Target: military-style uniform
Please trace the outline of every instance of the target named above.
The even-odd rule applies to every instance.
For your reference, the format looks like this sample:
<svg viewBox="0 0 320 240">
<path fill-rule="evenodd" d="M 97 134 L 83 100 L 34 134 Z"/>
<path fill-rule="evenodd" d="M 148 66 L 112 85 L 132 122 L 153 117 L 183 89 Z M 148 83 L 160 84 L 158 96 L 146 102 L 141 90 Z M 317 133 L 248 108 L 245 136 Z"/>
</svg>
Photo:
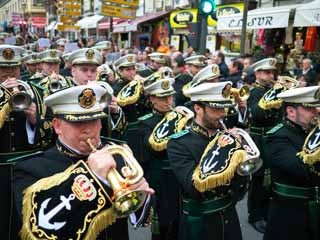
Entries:
<svg viewBox="0 0 320 240">
<path fill-rule="evenodd" d="M 313 240 L 320 239 L 320 208 L 319 201 L 320 197 L 319 190 L 320 183 L 319 140 L 319 121 L 312 131 L 301 126 L 308 126 L 308 121 L 314 118 L 318 119 L 316 108 L 320 106 L 319 93 L 320 86 L 315 86 L 311 87 L 304 87 L 288 90 L 277 95 L 284 103 L 284 108 L 288 113 L 288 107 L 294 107 L 297 115 L 305 113 L 304 124 L 289 115 L 283 122 L 269 131 L 266 141 L 269 147 L 267 151 L 271 173 L 272 187 L 272 199 L 270 203 L 267 228 L 264 238 L 265 240 L 278 239 L 294 239 L 292 240 L 304 239 Z"/>
<path fill-rule="evenodd" d="M 164 115 L 154 111 L 154 113 L 149 114 L 141 118 L 139 126 L 140 146 L 142 155 L 140 159 L 145 172 L 145 176 L 150 185 L 156 192 L 156 214 L 159 219 L 160 229 L 159 228 L 160 234 L 156 233 L 156 229 L 153 229 L 154 239 L 158 239 L 155 236 L 159 234 L 159 239 L 177 239 L 178 228 L 179 206 L 179 186 L 171 169 L 168 158 L 166 149 L 162 151 L 155 151 L 150 145 L 149 138 L 156 125 L 163 119 Z M 158 227 L 156 222 L 153 222 L 154 228 Z"/>
<path fill-rule="evenodd" d="M 270 88 L 268 88 L 256 82 L 251 90 L 249 99 L 247 101 L 248 111 L 249 111 L 248 115 L 249 131 L 250 135 L 260 151 L 260 156 L 264 161 L 263 167 L 253 175 L 248 197 L 248 202 L 249 222 L 252 223 L 265 219 L 266 217 L 269 199 L 269 192 L 267 186 L 268 178 L 265 174 L 265 169 L 267 168 L 268 160 L 264 156 L 266 150 L 265 148 L 264 137 L 268 131 L 280 122 L 282 118 L 282 113 L 277 109 L 264 110 L 259 106 L 259 102 Z M 276 61 L 272 59 L 265 59 L 256 63 L 255 71 L 262 70 L 274 70 Z"/>
<path fill-rule="evenodd" d="M 16 230 L 20 230 L 22 218 L 22 228 L 20 232 L 21 239 L 34 238 L 42 238 L 42 236 L 53 236 L 57 239 L 68 239 L 72 238 L 87 239 L 128 239 L 127 227 L 119 231 L 119 223 L 114 224 L 109 230 L 110 225 L 116 221 L 116 215 L 112 203 L 111 197 L 113 193 L 110 184 L 90 170 L 85 163 L 88 156 L 83 155 L 58 139 L 56 146 L 44 152 L 40 155 L 32 157 L 18 163 L 15 168 L 14 175 L 14 189 L 15 197 L 14 202 L 16 206 L 17 214 L 15 221 L 16 225 Z M 107 116 L 103 111 L 100 100 L 107 92 L 102 86 L 93 85 L 91 86 L 77 86 L 56 92 L 45 99 L 45 104 L 52 109 L 53 114 L 58 118 L 70 123 L 88 121 L 103 118 Z M 145 207 L 141 209 L 142 215 L 135 224 L 136 227 L 143 225 L 149 212 L 148 205 L 150 198 L 147 198 Z M 114 157 L 119 171 L 125 164 L 119 156 Z M 137 195 L 137 199 L 132 199 L 132 207 L 139 202 Z M 108 232 L 104 231 L 108 226 Z M 33 232 L 32 229 L 39 229 Z M 126 223 L 126 219 L 121 221 Z"/>
<path fill-rule="evenodd" d="M 187 73 L 179 75 L 175 78 L 175 82 L 173 85 L 174 88 L 176 92 L 175 98 L 175 102 L 176 106 L 182 106 L 187 102 L 190 100 L 183 94 L 182 90 L 184 85 L 188 84 L 193 78 L 193 77 L 188 71 Z"/>
<path fill-rule="evenodd" d="M 190 240 L 199 239 L 203 240 L 220 239 L 231 240 L 242 239 L 240 225 L 235 206 L 236 203 L 243 193 L 240 191 L 244 184 L 244 179 L 236 175 L 228 186 L 219 187 L 212 190 L 201 193 L 195 189 L 192 178 L 193 173 L 199 162 L 204 151 L 209 143 L 215 136 L 209 137 L 207 130 L 203 128 L 195 122 L 193 122 L 191 129 L 183 131 L 179 134 L 173 135 L 168 144 L 168 153 L 170 164 L 178 180 L 182 187 L 183 203 L 180 227 L 179 239 L 184 240 Z"/>
<path fill-rule="evenodd" d="M 298 125 L 288 120 L 283 123 L 278 125 L 273 129 L 269 131 L 267 140 L 268 148 L 268 156 L 271 173 L 273 196 L 270 204 L 268 218 L 267 230 L 264 237 L 265 240 L 278 239 L 316 239 L 311 236 L 314 234 L 310 221 L 311 217 L 310 214 L 320 215 L 316 212 L 310 213 L 309 202 L 313 197 L 317 198 L 315 187 L 320 186 L 319 168 L 319 162 L 317 165 L 317 172 L 308 167 L 297 154 L 301 149 L 308 134 Z M 305 199 L 297 197 L 284 196 L 298 193 L 306 193 Z M 307 196 L 309 191 L 311 195 L 309 199 Z"/>
</svg>

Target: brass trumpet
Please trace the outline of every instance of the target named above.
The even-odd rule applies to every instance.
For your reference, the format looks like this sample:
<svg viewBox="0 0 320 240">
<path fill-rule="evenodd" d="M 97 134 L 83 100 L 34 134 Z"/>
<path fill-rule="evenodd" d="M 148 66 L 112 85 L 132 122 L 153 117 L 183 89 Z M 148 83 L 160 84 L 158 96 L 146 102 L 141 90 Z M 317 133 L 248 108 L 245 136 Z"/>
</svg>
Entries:
<svg viewBox="0 0 320 240">
<path fill-rule="evenodd" d="M 246 176 L 251 175 L 257 171 L 262 167 L 263 163 L 262 159 L 260 157 L 260 152 L 258 148 L 248 133 L 242 129 L 238 128 L 236 128 L 236 132 L 241 138 L 241 144 L 246 152 L 247 154 L 246 160 L 239 164 L 237 170 L 238 175 L 242 176 Z M 219 121 L 224 130 L 224 131 L 228 131 L 222 119 L 219 120 Z"/>
<path fill-rule="evenodd" d="M 250 94 L 250 90 L 248 86 L 244 86 L 239 89 L 235 88 L 232 88 L 230 84 L 227 84 L 225 88 L 222 93 L 222 95 L 226 98 L 234 98 L 239 97 L 241 101 L 245 101 L 249 98 Z"/>
<path fill-rule="evenodd" d="M 138 210 L 143 204 L 145 200 L 147 195 L 145 191 L 139 190 L 130 190 L 128 186 L 138 183 L 143 177 L 143 170 L 142 168 L 134 157 L 132 152 L 130 148 L 125 144 L 121 145 L 112 144 L 104 147 L 101 150 L 111 153 L 112 156 L 119 155 L 122 157 L 126 164 L 121 170 L 121 174 L 114 168 L 110 169 L 107 175 L 107 179 L 110 184 L 113 191 L 113 195 L 111 199 L 113 202 L 113 210 L 117 217 L 125 217 Z M 87 142 L 94 152 L 96 149 L 88 138 Z"/>
<path fill-rule="evenodd" d="M 23 111 L 29 108 L 32 103 L 32 99 L 34 98 L 34 94 L 30 86 L 25 82 L 21 80 L 17 80 L 17 81 L 19 84 L 19 86 L 15 88 L 13 88 L 13 93 L 9 99 L 9 107 L 15 111 Z"/>
</svg>

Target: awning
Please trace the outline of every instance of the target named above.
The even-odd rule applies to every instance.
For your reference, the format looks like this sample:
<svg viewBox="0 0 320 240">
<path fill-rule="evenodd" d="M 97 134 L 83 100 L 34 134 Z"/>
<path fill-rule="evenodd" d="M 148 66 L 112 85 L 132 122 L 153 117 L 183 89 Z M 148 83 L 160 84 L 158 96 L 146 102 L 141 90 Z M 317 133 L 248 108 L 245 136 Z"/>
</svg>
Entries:
<svg viewBox="0 0 320 240">
<path fill-rule="evenodd" d="M 289 17 L 291 10 L 295 8 L 300 5 L 288 5 L 284 6 L 265 8 L 261 8 L 249 11 L 248 12 L 247 25 L 247 29 L 259 29 L 282 28 L 287 28 L 289 21 Z M 233 30 L 242 29 L 243 15 L 241 12 L 240 14 L 236 14 L 227 16 L 218 17 L 218 21 L 217 30 Z"/>
<path fill-rule="evenodd" d="M 32 17 L 28 20 L 32 23 L 32 27 L 37 28 L 45 28 L 46 22 L 46 18 L 44 17 L 34 17 L 36 16 Z"/>
<path fill-rule="evenodd" d="M 154 13 L 139 17 L 133 20 L 129 20 L 125 22 L 118 24 L 115 26 L 113 31 L 114 33 L 121 32 L 127 32 L 136 31 L 138 30 L 138 26 L 139 24 L 160 18 L 170 13 L 171 12 L 165 11 L 163 12 Z"/>
<path fill-rule="evenodd" d="M 77 24 L 82 29 L 97 28 L 98 22 L 104 17 L 100 15 L 94 15 L 92 16 L 85 17 L 78 21 Z"/>
<path fill-rule="evenodd" d="M 98 28 L 99 30 L 108 29 L 110 28 L 110 21 L 108 18 L 108 20 L 101 22 L 98 24 Z M 114 26 L 120 23 L 121 22 L 125 21 L 124 19 L 116 18 L 114 18 L 112 22 L 113 22 L 113 26 Z"/>
<path fill-rule="evenodd" d="M 299 27 L 316 26 L 320 26 L 320 0 L 316 0 L 314 1 L 306 4 L 302 4 L 304 5 L 300 7 L 297 7 L 294 21 L 294 26 Z"/>
<path fill-rule="evenodd" d="M 46 32 L 50 31 L 54 29 L 57 23 L 56 21 L 54 21 L 50 22 L 50 23 L 45 29 Z"/>
</svg>

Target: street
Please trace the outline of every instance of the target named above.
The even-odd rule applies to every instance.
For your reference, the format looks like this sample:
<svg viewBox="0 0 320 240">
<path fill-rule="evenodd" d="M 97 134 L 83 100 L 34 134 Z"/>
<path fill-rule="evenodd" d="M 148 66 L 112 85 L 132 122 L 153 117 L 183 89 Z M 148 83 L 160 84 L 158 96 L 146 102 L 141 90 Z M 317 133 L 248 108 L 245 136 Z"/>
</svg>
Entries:
<svg viewBox="0 0 320 240">
<path fill-rule="evenodd" d="M 247 221 L 247 200 L 246 198 L 237 204 L 237 208 L 241 225 L 242 230 L 243 240 L 262 240 L 263 236 L 252 228 L 250 224 Z M 151 235 L 150 228 L 141 229 L 136 231 L 130 227 L 129 226 L 130 236 L 130 240 L 149 240 L 151 239 Z"/>
</svg>

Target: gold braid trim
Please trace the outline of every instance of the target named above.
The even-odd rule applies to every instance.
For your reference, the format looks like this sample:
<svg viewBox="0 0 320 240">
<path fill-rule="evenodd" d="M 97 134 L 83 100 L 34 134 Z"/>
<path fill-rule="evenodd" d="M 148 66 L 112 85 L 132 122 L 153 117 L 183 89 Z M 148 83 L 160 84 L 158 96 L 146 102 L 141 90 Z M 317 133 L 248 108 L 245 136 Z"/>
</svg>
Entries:
<svg viewBox="0 0 320 240">
<path fill-rule="evenodd" d="M 232 155 L 229 159 L 230 162 L 226 169 L 225 169 L 221 172 L 215 174 L 211 174 L 211 175 L 202 179 L 199 175 L 202 175 L 200 168 L 200 166 L 205 157 L 209 151 L 214 145 L 221 135 L 217 133 L 217 136 L 209 143 L 204 152 L 199 163 L 194 172 L 192 178 L 195 188 L 200 192 L 204 192 L 217 187 L 226 185 L 227 184 L 231 181 L 234 176 L 234 175 L 239 164 L 245 160 L 247 155 L 246 151 L 240 149 L 233 152 L 233 154 L 231 149 L 229 153 L 229 158 L 230 156 L 230 152 Z"/>
<path fill-rule="evenodd" d="M 0 128 L 1 130 L 5 122 L 6 117 L 7 117 L 10 112 L 10 108 L 9 103 L 6 103 L 2 108 L 0 111 Z"/>
<path fill-rule="evenodd" d="M 38 180 L 38 181 L 24 190 L 22 215 L 23 223 L 20 232 L 21 239 L 26 240 L 38 240 L 33 234 L 34 231 L 38 232 L 39 230 L 30 227 L 30 223 L 33 216 L 33 198 L 34 193 L 39 192 L 43 190 L 47 190 L 55 186 L 59 185 L 68 179 L 73 172 L 80 173 L 84 173 L 89 170 L 79 167 L 79 163 L 75 165 L 72 165 L 63 172 L 62 173 L 58 173 L 52 176 Z M 116 221 L 116 218 L 113 211 L 112 207 L 103 211 L 93 218 L 91 223 L 88 229 L 90 229 L 84 239 L 84 240 L 88 240 L 95 239 L 102 230 L 106 229 L 110 225 Z M 46 239 L 52 239 L 57 240 L 56 236 L 52 235 L 50 236 L 46 236 Z M 46 235 L 43 231 L 42 235 Z M 85 164 L 83 161 L 78 161 L 81 162 Z"/>
<path fill-rule="evenodd" d="M 138 80 L 134 80 L 130 82 L 125 86 L 124 86 L 118 94 L 117 98 L 117 102 L 119 106 L 123 107 L 136 103 L 139 99 L 141 95 L 143 89 L 142 84 L 142 82 Z M 124 97 L 122 96 L 123 92 L 127 91 L 128 88 L 134 89 L 134 92 L 128 96 Z"/>
<path fill-rule="evenodd" d="M 310 138 L 319 127 L 320 126 L 317 126 L 310 132 L 305 141 L 303 147 L 302 151 L 298 152 L 297 155 L 297 156 L 302 158 L 303 162 L 308 165 L 313 165 L 318 162 L 320 161 L 320 146 L 312 150 L 307 149 L 307 147 L 306 147 L 310 139 Z"/>
<path fill-rule="evenodd" d="M 172 111 L 167 113 L 163 119 L 159 122 L 153 130 L 148 140 L 148 141 L 154 151 L 162 151 L 167 149 L 167 144 L 171 135 L 177 133 L 182 130 L 183 130 L 189 119 L 188 116 L 184 116 L 174 111 Z M 173 132 L 167 135 L 163 138 L 158 138 L 156 133 L 159 129 L 164 123 L 165 122 L 169 120 L 174 121 L 174 117 L 175 119 L 176 118 L 174 125 L 175 125 Z M 177 116 L 173 117 L 173 115 Z"/>
</svg>

